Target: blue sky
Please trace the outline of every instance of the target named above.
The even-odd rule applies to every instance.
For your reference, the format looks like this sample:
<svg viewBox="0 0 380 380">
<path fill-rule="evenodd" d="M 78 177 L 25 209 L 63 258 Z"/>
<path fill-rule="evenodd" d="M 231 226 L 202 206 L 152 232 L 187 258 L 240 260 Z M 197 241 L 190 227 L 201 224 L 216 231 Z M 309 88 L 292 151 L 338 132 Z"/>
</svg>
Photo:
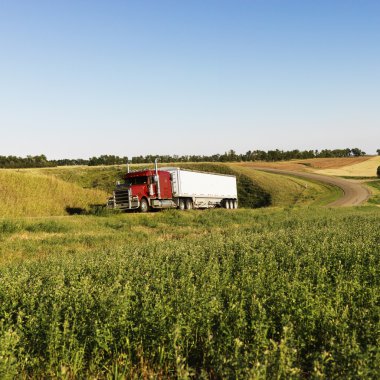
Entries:
<svg viewBox="0 0 380 380">
<path fill-rule="evenodd" d="M 233 149 L 239 152 L 256 149 L 310 149 L 359 147 L 371 154 L 380 148 L 380 2 L 376 0 L 317 0 L 213 0 L 59 1 L 0 1 L 0 155 L 46 154 L 49 158 L 76 157 L 86 158 L 94 155 L 111 154 L 132 156 L 150 154 L 211 154 Z"/>
</svg>

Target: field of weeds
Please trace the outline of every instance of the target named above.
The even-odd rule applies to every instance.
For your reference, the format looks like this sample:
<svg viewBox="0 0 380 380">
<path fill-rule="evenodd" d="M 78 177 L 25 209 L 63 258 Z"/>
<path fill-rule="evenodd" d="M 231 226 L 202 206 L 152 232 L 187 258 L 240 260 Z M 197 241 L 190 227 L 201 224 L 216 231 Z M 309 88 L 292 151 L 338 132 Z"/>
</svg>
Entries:
<svg viewBox="0 0 380 380">
<path fill-rule="evenodd" d="M 0 377 L 66 378 L 176 378 L 378 378 L 380 374 L 380 237 L 378 207 L 337 210 L 310 208 L 280 211 L 272 209 L 248 210 L 171 211 L 147 214 L 126 214 L 103 216 L 76 216 L 63 218 L 7 219 L 0 220 Z"/>
</svg>

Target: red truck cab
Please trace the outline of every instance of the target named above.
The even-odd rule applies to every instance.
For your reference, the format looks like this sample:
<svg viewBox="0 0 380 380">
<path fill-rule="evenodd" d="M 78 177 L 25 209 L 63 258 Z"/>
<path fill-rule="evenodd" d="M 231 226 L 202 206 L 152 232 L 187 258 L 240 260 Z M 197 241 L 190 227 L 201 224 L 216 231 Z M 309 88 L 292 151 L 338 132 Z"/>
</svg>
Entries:
<svg viewBox="0 0 380 380">
<path fill-rule="evenodd" d="M 115 207 L 119 209 L 128 210 L 138 209 L 143 212 L 148 211 L 149 208 L 158 208 L 173 207 L 173 200 L 170 173 L 166 171 L 143 170 L 141 171 L 129 172 L 124 175 L 124 182 L 118 185 L 114 192 L 113 202 Z"/>
</svg>

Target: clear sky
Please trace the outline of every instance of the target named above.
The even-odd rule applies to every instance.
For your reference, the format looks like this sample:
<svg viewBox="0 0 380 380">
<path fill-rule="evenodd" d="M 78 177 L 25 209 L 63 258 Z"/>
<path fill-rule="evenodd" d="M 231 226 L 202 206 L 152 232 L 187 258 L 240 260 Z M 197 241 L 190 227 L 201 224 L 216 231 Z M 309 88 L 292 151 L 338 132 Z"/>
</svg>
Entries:
<svg viewBox="0 0 380 380">
<path fill-rule="evenodd" d="M 256 149 L 312 149 L 358 147 L 371 154 L 380 148 L 380 0 L 134 0 L 107 1 L 85 0 L 0 0 L 0 155 L 46 154 L 50 158 L 87 158 L 94 155 L 111 154 L 132 156 L 150 154 L 214 154 L 233 149 L 240 153 Z"/>
</svg>

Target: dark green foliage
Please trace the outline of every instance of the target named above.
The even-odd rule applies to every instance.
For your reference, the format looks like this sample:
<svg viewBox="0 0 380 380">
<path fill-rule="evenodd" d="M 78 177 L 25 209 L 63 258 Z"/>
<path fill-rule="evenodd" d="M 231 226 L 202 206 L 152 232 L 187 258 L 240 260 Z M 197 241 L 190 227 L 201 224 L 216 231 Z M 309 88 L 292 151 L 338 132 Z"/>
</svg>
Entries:
<svg viewBox="0 0 380 380">
<path fill-rule="evenodd" d="M 380 177 L 380 165 L 377 169 L 377 176 Z"/>
<path fill-rule="evenodd" d="M 11 220 L 4 220 L 0 221 L 0 233 L 13 233 L 17 232 L 21 230 L 21 226 L 20 223 L 15 222 Z"/>
<path fill-rule="evenodd" d="M 66 224 L 59 222 L 55 220 L 49 220 L 28 222 L 22 221 L 4 220 L 0 222 L 0 234 L 15 234 L 21 232 L 28 232 L 37 233 L 41 232 L 52 233 L 60 233 L 67 232 L 68 228 Z"/>
<path fill-rule="evenodd" d="M 98 204 L 100 205 L 91 205 L 89 210 L 87 213 L 88 215 L 103 216 L 111 216 L 117 214 L 118 214 L 121 212 L 120 210 L 107 208 L 107 206 L 103 204 Z"/>
<path fill-rule="evenodd" d="M 295 159 L 324 158 L 339 157 L 362 156 L 367 154 L 358 148 L 346 148 L 344 149 L 324 149 L 320 151 L 314 150 L 301 151 L 297 149 L 290 151 L 284 151 L 279 149 L 266 151 L 256 150 L 250 150 L 242 154 L 238 154 L 232 149 L 223 154 L 205 155 L 187 155 L 183 156 L 175 155 L 149 155 L 132 157 L 131 163 L 136 164 L 152 164 L 157 157 L 162 162 L 226 162 L 249 161 L 279 161 Z M 105 165 L 121 165 L 128 162 L 128 156 L 121 157 L 113 155 L 102 155 L 98 157 L 92 157 L 88 159 L 68 159 L 48 160 L 44 154 L 37 156 L 28 156 L 25 158 L 13 156 L 0 156 L 0 168 L 24 168 L 47 167 L 61 166 L 84 165 L 92 166 Z"/>
<path fill-rule="evenodd" d="M 59 233 L 66 232 L 68 228 L 64 225 L 55 221 L 56 220 L 53 220 L 49 221 L 39 222 L 31 224 L 25 226 L 24 229 L 29 232 L 40 232 L 55 233 Z"/>
<path fill-rule="evenodd" d="M 99 249 L 97 244 L 90 245 L 95 236 L 82 237 L 81 241 L 92 248 L 47 256 L 0 267 L 0 377 L 67 378 L 116 378 L 118 373 L 127 378 L 285 378 L 380 378 L 379 296 L 380 292 L 380 238 L 378 209 L 338 211 L 312 209 L 304 211 L 275 212 L 244 210 L 228 210 L 197 211 L 180 213 L 172 211 L 148 215 L 119 215 L 114 220 L 97 218 L 107 233 L 102 237 L 108 248 Z M 65 244 L 77 243 L 78 239 L 74 232 L 65 238 Z M 29 256 L 40 251 L 41 246 L 29 245 Z M 115 239 L 120 239 L 121 245 L 113 246 Z"/>
</svg>

